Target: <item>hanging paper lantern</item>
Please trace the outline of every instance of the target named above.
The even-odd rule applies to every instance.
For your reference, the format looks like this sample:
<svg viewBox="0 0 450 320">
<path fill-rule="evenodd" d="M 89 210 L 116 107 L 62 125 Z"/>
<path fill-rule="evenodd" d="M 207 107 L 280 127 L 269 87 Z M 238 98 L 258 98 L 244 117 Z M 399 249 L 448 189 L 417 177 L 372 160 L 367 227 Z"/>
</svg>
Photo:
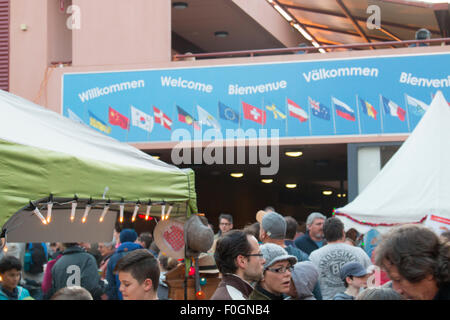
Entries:
<svg viewBox="0 0 450 320">
<path fill-rule="evenodd" d="M 203 277 L 201 278 L 200 279 L 200 285 L 204 286 L 205 284 L 206 286 L 207 280 L 205 277 Z"/>
<path fill-rule="evenodd" d="M 196 294 L 197 299 L 199 300 L 203 300 L 205 297 L 205 295 L 203 291 L 198 291 Z"/>
<path fill-rule="evenodd" d="M 189 274 L 188 272 L 189 276 L 193 276 L 195 273 L 195 268 L 194 267 L 190 267 L 189 270 Z"/>
</svg>

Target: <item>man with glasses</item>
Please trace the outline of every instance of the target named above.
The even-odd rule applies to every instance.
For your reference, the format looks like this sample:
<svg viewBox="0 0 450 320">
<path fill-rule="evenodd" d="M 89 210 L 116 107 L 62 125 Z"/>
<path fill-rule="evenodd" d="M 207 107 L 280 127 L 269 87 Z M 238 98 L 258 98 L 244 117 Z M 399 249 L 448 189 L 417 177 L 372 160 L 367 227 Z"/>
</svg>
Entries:
<svg viewBox="0 0 450 320">
<path fill-rule="evenodd" d="M 263 275 L 263 268 L 265 261 L 263 255 L 260 250 L 259 245 L 255 237 L 247 234 L 240 230 L 231 230 L 218 239 L 214 257 L 218 268 L 222 275 L 222 280 L 210 300 L 247 300 L 253 289 L 250 283 L 260 281 Z"/>
<path fill-rule="evenodd" d="M 232 215 L 223 213 L 219 216 L 219 231 L 216 235 L 216 239 L 217 238 L 225 234 L 231 230 L 233 229 L 233 219 Z"/>
<path fill-rule="evenodd" d="M 256 284 L 255 288 L 249 298 L 251 300 L 284 300 L 289 292 L 290 288 L 292 267 L 297 263 L 297 257 L 288 254 L 281 246 L 271 243 L 266 243 L 260 247 L 265 261 L 264 268 L 264 277 Z"/>
</svg>

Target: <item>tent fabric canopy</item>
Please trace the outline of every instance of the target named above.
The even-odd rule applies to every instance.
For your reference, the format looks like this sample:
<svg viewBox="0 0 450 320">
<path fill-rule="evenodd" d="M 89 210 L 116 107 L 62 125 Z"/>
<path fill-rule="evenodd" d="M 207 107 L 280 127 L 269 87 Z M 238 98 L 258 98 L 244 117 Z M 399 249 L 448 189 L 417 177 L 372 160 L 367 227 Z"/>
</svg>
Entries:
<svg viewBox="0 0 450 320">
<path fill-rule="evenodd" d="M 365 233 L 373 228 L 383 232 L 395 225 L 407 223 L 422 223 L 431 214 L 450 219 L 450 147 L 450 108 L 442 92 L 438 91 L 428 109 L 412 133 L 386 165 L 371 182 L 352 202 L 341 208 L 336 209 L 335 213 L 344 223 L 345 229 L 354 228 L 361 233 Z"/>
<path fill-rule="evenodd" d="M 0 225 L 4 225 L 7 220 L 28 206 L 29 202 L 47 198 L 51 193 L 54 197 L 72 199 L 75 195 L 80 199 L 109 199 L 113 201 L 140 201 L 144 203 L 150 201 L 165 201 L 169 203 L 186 203 L 190 212 L 197 212 L 194 173 L 191 169 L 181 169 L 163 162 L 129 145 L 106 136 L 83 124 L 76 122 L 12 94 L 0 90 Z"/>
</svg>

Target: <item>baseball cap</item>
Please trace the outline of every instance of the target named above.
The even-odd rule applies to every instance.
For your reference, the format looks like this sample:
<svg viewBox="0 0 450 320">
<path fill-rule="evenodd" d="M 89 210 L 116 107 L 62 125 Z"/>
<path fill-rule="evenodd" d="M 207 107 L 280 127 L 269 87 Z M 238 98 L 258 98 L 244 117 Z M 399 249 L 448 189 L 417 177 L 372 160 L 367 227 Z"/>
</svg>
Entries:
<svg viewBox="0 0 450 320">
<path fill-rule="evenodd" d="M 275 212 L 269 212 L 263 216 L 261 224 L 262 229 L 266 232 L 269 237 L 273 239 L 285 239 L 286 231 L 286 222 L 283 216 Z"/>
<path fill-rule="evenodd" d="M 350 262 L 346 264 L 341 268 L 340 275 L 342 280 L 345 281 L 346 277 L 350 276 L 361 277 L 362 277 L 368 274 L 367 270 L 363 267 L 361 263 L 357 262 Z"/>
</svg>

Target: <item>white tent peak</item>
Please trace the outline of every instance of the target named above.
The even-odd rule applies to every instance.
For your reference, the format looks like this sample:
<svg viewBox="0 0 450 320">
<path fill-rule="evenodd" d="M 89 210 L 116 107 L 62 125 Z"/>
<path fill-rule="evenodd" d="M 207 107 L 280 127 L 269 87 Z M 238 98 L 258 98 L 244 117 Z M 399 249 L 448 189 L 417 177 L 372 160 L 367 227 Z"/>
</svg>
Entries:
<svg viewBox="0 0 450 320">
<path fill-rule="evenodd" d="M 432 214 L 450 219 L 450 108 L 442 92 L 438 91 L 428 109 L 411 134 L 391 159 L 365 189 L 350 203 L 343 207 L 335 210 L 336 214 L 344 223 L 345 229 L 354 228 L 361 233 L 365 233 L 375 226 L 381 233 L 392 226 L 405 223 L 418 223 L 423 222 L 427 215 Z"/>
</svg>

